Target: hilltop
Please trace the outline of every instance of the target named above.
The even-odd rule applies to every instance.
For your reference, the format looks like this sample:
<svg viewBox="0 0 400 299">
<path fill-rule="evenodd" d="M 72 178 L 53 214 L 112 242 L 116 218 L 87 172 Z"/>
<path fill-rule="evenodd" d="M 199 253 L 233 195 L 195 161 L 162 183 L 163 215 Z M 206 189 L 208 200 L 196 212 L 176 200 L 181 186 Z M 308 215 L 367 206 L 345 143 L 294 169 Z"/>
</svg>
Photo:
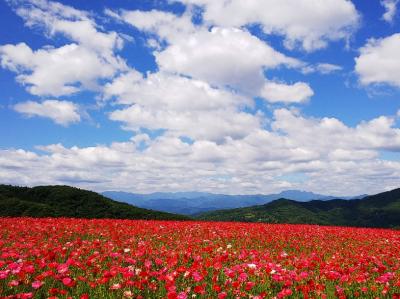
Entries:
<svg viewBox="0 0 400 299">
<path fill-rule="evenodd" d="M 391 191 L 381 193 L 359 199 L 347 200 L 341 199 L 323 200 L 314 200 L 307 202 L 301 202 L 282 198 L 266 204 L 242 208 L 220 210 L 198 214 L 196 219 L 215 221 L 233 221 L 256 222 L 304 224 L 336 225 L 341 226 L 378 227 L 400 227 L 400 189 L 396 189 Z"/>
<path fill-rule="evenodd" d="M 188 217 L 180 215 L 140 208 L 124 203 L 118 202 L 105 197 L 95 192 L 67 186 L 40 186 L 31 188 L 27 187 L 20 187 L 8 185 L 0 185 L 0 216 L 6 216 L 15 217 L 19 216 L 42 217 L 65 217 L 88 218 L 150 219 L 165 220 L 181 220 L 188 219 Z"/>
</svg>

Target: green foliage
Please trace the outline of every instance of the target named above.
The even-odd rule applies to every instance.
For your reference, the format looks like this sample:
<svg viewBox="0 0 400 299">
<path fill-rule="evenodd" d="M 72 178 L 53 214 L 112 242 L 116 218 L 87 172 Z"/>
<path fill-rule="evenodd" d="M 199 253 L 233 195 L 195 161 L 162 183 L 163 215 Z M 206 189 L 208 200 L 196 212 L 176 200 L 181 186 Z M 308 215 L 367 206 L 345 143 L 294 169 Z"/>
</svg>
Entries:
<svg viewBox="0 0 400 299">
<path fill-rule="evenodd" d="M 371 227 L 386 227 L 395 228 L 400 226 L 400 188 L 390 191 L 356 200 L 347 200 L 337 199 L 325 201 L 315 200 L 307 202 L 298 202 L 286 199 L 280 199 L 264 205 L 233 209 L 216 211 L 204 213 L 197 215 L 197 219 L 203 220 L 222 221 L 265 222 L 272 223 L 293 223 L 348 226 Z"/>
<path fill-rule="evenodd" d="M 12 216 L 49 217 L 65 217 L 88 218 L 139 219 L 174 220 L 185 220 L 190 218 L 185 216 L 139 208 L 127 204 L 114 201 L 94 192 L 67 186 L 42 186 L 30 188 L 26 187 L 19 187 L 7 185 L 0 185 L 0 216 Z"/>
</svg>

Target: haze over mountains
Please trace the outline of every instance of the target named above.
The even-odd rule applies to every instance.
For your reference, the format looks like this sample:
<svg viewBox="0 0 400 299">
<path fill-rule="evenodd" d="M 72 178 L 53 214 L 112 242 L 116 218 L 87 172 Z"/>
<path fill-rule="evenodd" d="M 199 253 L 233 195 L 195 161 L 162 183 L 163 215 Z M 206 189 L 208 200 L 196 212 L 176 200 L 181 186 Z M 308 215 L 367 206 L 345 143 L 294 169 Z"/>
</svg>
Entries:
<svg viewBox="0 0 400 299">
<path fill-rule="evenodd" d="M 114 200 L 128 203 L 138 207 L 180 214 L 191 215 L 214 210 L 238 208 L 265 204 L 280 198 L 285 198 L 298 201 L 321 200 L 330 200 L 338 197 L 297 190 L 288 190 L 275 194 L 264 195 L 260 194 L 254 195 L 235 195 L 217 194 L 202 192 L 159 192 L 148 194 L 140 194 L 118 191 L 108 191 L 101 193 L 105 196 Z M 340 199 L 352 199 L 365 197 L 366 195 L 358 196 L 341 196 Z"/>
<path fill-rule="evenodd" d="M 228 208 L 197 213 L 188 216 L 141 208 L 125 203 L 115 201 L 95 192 L 67 186 L 39 186 L 31 188 L 6 185 L 0 185 L 0 217 L 19 217 L 23 216 L 36 217 L 108 218 L 130 219 L 170 220 L 240 221 L 245 222 L 286 223 L 350 226 L 400 228 L 400 188 L 378 194 L 366 196 L 360 199 L 348 198 L 334 199 L 330 196 L 292 190 L 270 195 L 227 195 L 191 192 L 171 193 L 158 193 L 136 196 L 143 202 L 157 203 L 165 208 L 170 204 L 175 204 L 168 209 L 195 210 L 201 210 L 201 204 L 214 204 L 207 207 L 226 205 L 231 200 L 231 205 L 236 204 L 247 205 L 253 202 L 269 200 L 270 202 L 237 208 Z M 279 196 L 296 197 L 297 201 L 285 198 L 275 198 Z M 306 198 L 320 198 L 320 199 L 307 201 Z M 134 196 L 129 193 L 122 193 L 119 195 Z M 198 206 L 187 204 L 190 202 L 198 203 Z"/>
</svg>

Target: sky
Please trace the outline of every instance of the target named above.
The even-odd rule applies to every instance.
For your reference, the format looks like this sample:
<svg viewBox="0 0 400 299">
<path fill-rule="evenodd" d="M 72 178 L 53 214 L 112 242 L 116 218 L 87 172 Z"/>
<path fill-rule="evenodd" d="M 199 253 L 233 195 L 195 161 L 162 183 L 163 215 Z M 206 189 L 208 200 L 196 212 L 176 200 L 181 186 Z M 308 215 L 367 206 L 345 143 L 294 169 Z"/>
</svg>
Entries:
<svg viewBox="0 0 400 299">
<path fill-rule="evenodd" d="M 198 191 L 231 194 L 264 194 L 293 189 L 336 195 L 371 194 L 400 187 L 400 20 L 398 0 L 323 0 L 232 0 L 226 1 L 204 0 L 55 1 L 37 0 L 0 0 L 0 183 L 29 186 L 55 184 L 65 184 L 97 191 L 118 190 L 145 193 L 161 191 Z"/>
</svg>

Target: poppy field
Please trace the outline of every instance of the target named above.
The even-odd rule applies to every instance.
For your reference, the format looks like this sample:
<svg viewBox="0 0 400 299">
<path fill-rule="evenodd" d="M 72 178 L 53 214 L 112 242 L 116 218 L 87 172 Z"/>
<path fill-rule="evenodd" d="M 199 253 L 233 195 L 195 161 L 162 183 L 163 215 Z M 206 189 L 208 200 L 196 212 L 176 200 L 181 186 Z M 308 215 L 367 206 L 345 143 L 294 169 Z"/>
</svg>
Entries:
<svg viewBox="0 0 400 299">
<path fill-rule="evenodd" d="M 110 220 L 94 220 L 57 218 L 0 218 L 0 298 L 180 298 L 254 298 L 400 298 L 400 231 L 394 230 L 312 226 L 308 225 L 284 225 L 245 223 Z"/>
</svg>

